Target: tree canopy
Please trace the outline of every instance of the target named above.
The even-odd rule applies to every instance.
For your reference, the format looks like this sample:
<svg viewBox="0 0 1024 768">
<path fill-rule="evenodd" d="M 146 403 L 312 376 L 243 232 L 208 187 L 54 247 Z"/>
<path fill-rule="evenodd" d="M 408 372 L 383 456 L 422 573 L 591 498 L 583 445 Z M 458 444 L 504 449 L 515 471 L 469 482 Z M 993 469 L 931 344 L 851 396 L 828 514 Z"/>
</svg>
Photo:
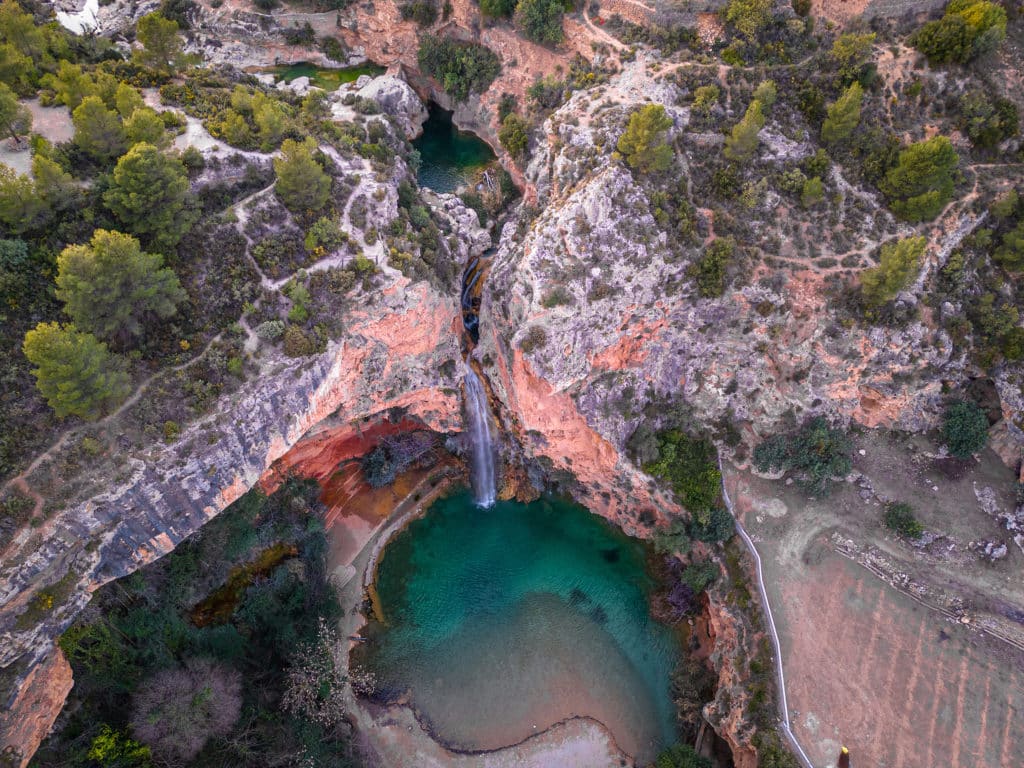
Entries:
<svg viewBox="0 0 1024 768">
<path fill-rule="evenodd" d="M 32 123 L 32 117 L 30 112 L 20 104 L 16 95 L 6 83 L 0 82 L 0 126 L 15 142 L 20 141 L 20 137 L 30 130 Z"/>
<path fill-rule="evenodd" d="M 95 231 L 88 245 L 74 245 L 66 247 L 57 258 L 57 297 L 65 303 L 65 310 L 77 327 L 108 341 L 137 337 L 142 334 L 147 317 L 167 318 L 173 315 L 184 296 L 177 277 L 171 269 L 164 267 L 162 255 L 142 252 L 138 239 L 122 233 L 100 229 Z"/>
<path fill-rule="evenodd" d="M 277 178 L 275 192 L 285 206 L 294 211 L 318 211 L 325 205 L 330 194 L 331 181 L 314 156 L 317 147 L 314 139 L 308 138 L 301 143 L 290 139 L 283 143 L 280 156 L 275 158 L 273 162 Z"/>
<path fill-rule="evenodd" d="M 736 30 L 745 37 L 751 40 L 755 39 L 760 31 L 767 25 L 770 18 L 772 5 L 771 0 L 730 0 L 726 10 L 726 20 L 734 26 Z"/>
<path fill-rule="evenodd" d="M 755 449 L 753 457 L 756 468 L 761 472 L 782 470 L 795 472 L 798 482 L 810 493 L 817 495 L 827 495 L 831 488 L 831 479 L 845 476 L 851 469 L 852 444 L 843 431 L 832 428 L 823 417 L 814 417 L 794 433 L 775 435 L 760 443 Z"/>
<path fill-rule="evenodd" d="M 960 160 L 948 137 L 939 135 L 910 145 L 899 153 L 897 164 L 888 171 L 880 187 L 890 200 L 893 211 L 901 217 L 910 221 L 925 221 L 934 219 L 951 199 L 954 187 L 954 173 Z"/>
<path fill-rule="evenodd" d="M 471 93 L 483 93 L 502 69 L 500 61 L 495 53 L 485 46 L 432 35 L 423 35 L 418 52 L 418 63 L 425 72 L 438 80 L 446 92 L 458 102 L 465 101 Z"/>
<path fill-rule="evenodd" d="M 515 12 L 515 24 L 525 37 L 535 42 L 545 44 L 558 44 L 564 39 L 563 22 L 564 6 L 561 0 L 519 0 Z"/>
<path fill-rule="evenodd" d="M 989 423 L 984 411 L 975 403 L 967 401 L 957 401 L 949 405 L 946 411 L 942 430 L 950 452 L 955 458 L 966 459 L 982 449 L 987 444 Z"/>
<path fill-rule="evenodd" d="M 101 98 L 95 95 L 88 95 L 81 102 L 72 112 L 72 120 L 74 127 L 74 141 L 85 153 L 100 163 L 107 163 L 122 154 L 126 149 L 127 141 L 120 117 L 112 110 L 108 109 Z"/>
<path fill-rule="evenodd" d="M 931 63 L 965 63 L 976 57 L 994 50 L 1006 37 L 1007 15 L 1003 7 L 987 0 L 954 0 L 947 5 L 943 18 L 925 23 L 910 39 L 911 44 L 928 57 Z"/>
<path fill-rule="evenodd" d="M 861 118 L 861 108 L 863 96 L 863 89 L 859 83 L 854 81 L 836 101 L 827 108 L 827 115 L 822 125 L 821 137 L 825 143 L 834 144 L 841 142 L 848 138 L 859 123 Z"/>
<path fill-rule="evenodd" d="M 529 122 L 513 113 L 505 117 L 499 130 L 498 137 L 501 144 L 512 157 L 518 160 L 522 158 L 527 148 L 529 139 Z"/>
<path fill-rule="evenodd" d="M 618 140 L 617 148 L 624 156 L 631 167 L 643 173 L 666 170 L 671 166 L 673 155 L 671 148 L 665 143 L 665 134 L 673 125 L 673 121 L 666 113 L 664 106 L 657 104 L 648 104 L 631 114 L 625 130 Z"/>
<path fill-rule="evenodd" d="M 103 201 L 126 229 L 161 250 L 174 247 L 193 222 L 186 209 L 186 200 L 189 188 L 186 169 L 179 159 L 163 153 L 151 144 L 143 142 L 135 145 L 119 159 L 114 169 L 112 183 L 103 196 Z"/>
<path fill-rule="evenodd" d="M 749 106 L 743 118 L 734 126 L 730 135 L 726 140 L 724 154 L 729 160 L 742 161 L 748 160 L 755 152 L 759 142 L 759 133 L 765 123 L 762 106 L 759 101 L 753 100 Z"/>
<path fill-rule="evenodd" d="M 90 334 L 78 330 L 72 325 L 61 326 L 57 323 L 42 323 L 26 334 L 23 346 L 24 354 L 35 367 L 32 371 L 41 393 L 58 417 L 76 416 L 93 421 L 124 400 L 130 388 L 130 381 L 123 361 L 109 352 L 106 345 Z"/>
<path fill-rule="evenodd" d="M 924 253 L 927 241 L 923 235 L 888 243 L 882 246 L 879 266 L 864 270 L 860 275 L 862 295 L 866 306 L 870 309 L 876 309 L 895 298 L 899 291 L 907 287 L 920 269 L 920 260 Z"/>
<path fill-rule="evenodd" d="M 181 65 L 183 57 L 181 41 L 178 35 L 178 25 L 175 21 L 166 18 L 157 11 L 141 17 L 137 24 L 136 35 L 143 48 L 135 50 L 134 55 L 137 61 L 141 64 L 163 74 L 172 74 L 175 69 Z"/>
</svg>

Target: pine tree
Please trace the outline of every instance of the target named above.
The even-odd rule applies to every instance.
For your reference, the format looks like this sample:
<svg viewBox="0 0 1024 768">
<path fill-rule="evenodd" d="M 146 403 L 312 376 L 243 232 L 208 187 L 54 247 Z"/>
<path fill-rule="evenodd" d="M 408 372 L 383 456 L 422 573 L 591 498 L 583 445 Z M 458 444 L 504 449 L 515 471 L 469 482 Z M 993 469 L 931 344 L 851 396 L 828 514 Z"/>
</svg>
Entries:
<svg viewBox="0 0 1024 768">
<path fill-rule="evenodd" d="M 161 250 L 173 247 L 192 224 L 192 218 L 184 207 L 189 187 L 186 169 L 178 158 L 163 154 L 150 143 L 138 143 L 119 159 L 113 173 L 113 181 L 103 197 L 104 202 L 129 232 L 145 239 Z"/>
<path fill-rule="evenodd" d="M 79 329 L 93 333 L 100 339 L 124 341 L 142 334 L 146 319 L 151 316 L 164 319 L 173 315 L 184 296 L 177 277 L 171 269 L 164 267 L 162 255 L 142 252 L 138 239 L 122 233 L 100 229 L 95 231 L 88 245 L 72 245 L 65 248 L 57 258 L 57 297 L 65 303 L 65 310 Z"/>
<path fill-rule="evenodd" d="M 860 84 L 855 81 L 846 90 L 827 110 L 827 116 L 822 126 L 821 136 L 824 143 L 835 144 L 848 138 L 860 122 L 863 90 Z"/>
<path fill-rule="evenodd" d="M 892 210 L 903 218 L 912 221 L 927 221 L 935 218 L 951 198 L 954 187 L 954 174 L 959 158 L 949 139 L 944 136 L 935 136 L 930 139 L 912 144 L 900 152 L 897 165 L 889 170 L 879 187 L 890 198 Z"/>
<path fill-rule="evenodd" d="M 0 82 L 0 127 L 16 142 L 20 142 L 20 136 L 28 132 L 32 124 L 32 117 L 30 112 L 20 104 L 17 97 L 7 84 Z"/>
<path fill-rule="evenodd" d="M 94 420 L 124 400 L 130 390 L 130 382 L 124 361 L 110 353 L 107 346 L 90 334 L 79 331 L 72 325 L 61 326 L 57 323 L 42 323 L 27 333 L 23 345 L 24 354 L 35 367 L 32 371 L 39 390 L 58 417 L 77 416 L 89 420 Z"/>
<path fill-rule="evenodd" d="M 908 238 L 883 245 L 879 265 L 865 270 L 861 274 L 861 289 L 865 305 L 870 309 L 876 309 L 895 298 L 899 292 L 910 284 L 920 267 L 920 261 L 926 246 L 926 238 L 922 236 Z"/>
<path fill-rule="evenodd" d="M 170 74 L 181 65 L 183 57 L 181 41 L 178 35 L 178 25 L 175 21 L 165 18 L 158 11 L 139 18 L 136 35 L 143 48 L 135 51 L 136 60 L 144 66 L 165 74 Z"/>
<path fill-rule="evenodd" d="M 82 150 L 99 162 L 109 162 L 122 153 L 126 147 L 126 138 L 121 121 L 117 114 L 107 108 L 99 96 L 92 95 L 84 98 L 72 114 L 72 120 L 75 128 L 74 141 Z"/>
<path fill-rule="evenodd" d="M 743 119 L 735 125 L 730 136 L 726 141 L 724 153 L 728 159 L 736 161 L 744 161 L 750 158 L 757 148 L 759 141 L 758 135 L 766 122 L 760 102 L 753 100 L 748 108 Z"/>
<path fill-rule="evenodd" d="M 156 111 L 146 106 L 135 110 L 124 122 L 125 132 L 130 145 L 144 142 L 153 145 L 160 149 L 165 149 L 170 146 L 171 140 L 165 128 L 164 122 Z"/>
<path fill-rule="evenodd" d="M 331 180 L 318 163 L 313 154 L 316 149 L 316 143 L 308 137 L 303 143 L 288 139 L 282 144 L 280 156 L 274 159 L 273 163 L 277 177 L 275 192 L 286 207 L 295 212 L 306 211 L 318 211 L 324 206 L 330 194 Z"/>
<path fill-rule="evenodd" d="M 666 170 L 671 166 L 673 155 L 671 148 L 665 143 L 665 132 L 673 126 L 673 121 L 666 113 L 664 106 L 657 104 L 650 104 L 631 114 L 626 129 L 617 142 L 617 148 L 624 156 L 631 167 L 643 173 Z"/>
<path fill-rule="evenodd" d="M 0 222 L 13 233 L 18 234 L 35 228 L 44 223 L 49 213 L 49 207 L 39 194 L 32 179 L 27 176 L 19 174 L 4 164 L 0 164 Z"/>
</svg>

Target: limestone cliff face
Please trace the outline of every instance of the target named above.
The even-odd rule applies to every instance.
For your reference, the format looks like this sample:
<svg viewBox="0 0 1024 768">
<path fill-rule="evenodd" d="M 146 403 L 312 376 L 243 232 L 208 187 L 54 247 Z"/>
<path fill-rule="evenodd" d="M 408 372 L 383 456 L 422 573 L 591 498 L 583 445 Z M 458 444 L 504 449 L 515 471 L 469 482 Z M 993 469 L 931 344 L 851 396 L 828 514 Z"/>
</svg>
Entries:
<svg viewBox="0 0 1024 768">
<path fill-rule="evenodd" d="M 611 155 L 630 108 L 649 100 L 666 104 L 673 121 L 672 138 L 682 150 L 678 175 L 685 180 L 701 153 L 721 151 L 706 146 L 707 136 L 689 131 L 689 110 L 679 107 L 675 87 L 647 69 L 641 56 L 605 85 L 577 94 L 544 124 L 548 142 L 534 157 L 527 172 L 545 208 L 532 222 L 507 226 L 483 295 L 481 356 L 498 398 L 518 425 L 525 452 L 574 473 L 583 485 L 587 504 L 616 518 L 628 508 L 627 531 L 645 508 L 671 509 L 624 456 L 624 445 L 651 403 L 683 400 L 694 409 L 697 422 L 711 426 L 725 419 L 739 426 L 749 442 L 774 430 L 787 413 L 801 419 L 813 413 L 868 426 L 918 430 L 934 426 L 944 402 L 943 382 L 962 383 L 971 371 L 942 329 L 923 311 L 920 319 L 898 328 L 839 325 L 826 292 L 827 272 L 815 269 L 773 270 L 748 255 L 721 298 L 701 298 L 687 270 L 715 233 L 712 213 L 698 208 L 701 236 L 692 245 L 675 242 L 657 221 L 643 182 Z M 903 233 L 881 205 L 869 206 L 868 192 L 848 188 L 839 215 L 854 242 L 871 245 L 885 231 Z M 923 278 L 977 222 L 972 216 L 955 212 L 931 231 Z M 778 234 L 779 201 L 769 198 L 750 214 L 757 238 L 787 247 Z M 765 157 L 799 158 L 813 151 L 772 132 L 771 124 L 763 131 L 761 151 Z M 802 215 L 790 208 L 785 217 Z"/>
<path fill-rule="evenodd" d="M 195 425 L 173 445 L 156 447 L 128 460 L 128 476 L 108 492 L 59 513 L 46 527 L 26 537 L 7 553 L 0 576 L 0 666 L 27 655 L 31 665 L 52 650 L 52 638 L 62 631 L 89 599 L 90 592 L 109 580 L 120 577 L 165 554 L 256 483 L 272 463 L 317 425 L 327 421 L 352 425 L 373 417 L 404 414 L 404 418 L 442 433 L 460 429 L 457 371 L 459 357 L 456 299 L 439 293 L 424 281 L 411 286 L 406 278 L 394 274 L 359 311 L 350 314 L 346 334 L 319 357 L 301 360 L 275 359 L 265 361 L 262 375 L 217 408 L 215 416 Z M 17 619 L 39 590 L 57 582 L 67 594 L 38 624 L 22 628 Z M 14 728 L 24 712 L 9 712 L 0 722 L 0 733 L 8 740 L 21 737 Z"/>
</svg>

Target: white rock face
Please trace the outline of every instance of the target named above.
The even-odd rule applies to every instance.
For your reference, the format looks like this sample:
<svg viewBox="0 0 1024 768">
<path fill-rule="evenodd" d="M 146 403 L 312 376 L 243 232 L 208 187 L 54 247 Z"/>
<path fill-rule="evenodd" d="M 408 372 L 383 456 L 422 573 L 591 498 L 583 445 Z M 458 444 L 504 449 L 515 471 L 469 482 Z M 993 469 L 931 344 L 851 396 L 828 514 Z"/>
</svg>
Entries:
<svg viewBox="0 0 1024 768">
<path fill-rule="evenodd" d="M 360 86 L 356 94 L 360 97 L 374 100 L 381 106 L 382 110 L 396 119 L 403 130 L 407 138 L 411 139 L 419 135 L 427 118 L 427 110 L 409 84 L 401 76 L 388 74 L 373 79 L 368 83 Z M 357 86 L 363 81 L 362 77 L 357 82 Z"/>
</svg>

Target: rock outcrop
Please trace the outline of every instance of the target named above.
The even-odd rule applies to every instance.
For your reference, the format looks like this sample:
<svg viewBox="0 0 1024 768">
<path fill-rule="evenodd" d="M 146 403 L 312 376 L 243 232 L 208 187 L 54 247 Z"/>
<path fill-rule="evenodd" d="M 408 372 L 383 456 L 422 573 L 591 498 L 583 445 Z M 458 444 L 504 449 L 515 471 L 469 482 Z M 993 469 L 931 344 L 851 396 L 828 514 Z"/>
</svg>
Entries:
<svg viewBox="0 0 1024 768">
<path fill-rule="evenodd" d="M 415 92 L 399 73 L 388 73 L 375 79 L 355 92 L 357 96 L 374 100 L 380 105 L 382 110 L 394 118 L 408 139 L 413 139 L 421 133 L 423 124 L 427 118 L 427 110 Z"/>
<path fill-rule="evenodd" d="M 772 269 L 770 258 L 751 257 L 720 298 L 700 297 L 690 270 L 714 234 L 711 213 L 697 211 L 699 238 L 683 244 L 659 223 L 642 179 L 609 157 L 631 107 L 648 99 L 666 104 L 674 122 L 671 137 L 683 150 L 677 172 L 685 179 L 701 151 L 698 136 L 688 132 L 689 110 L 670 106 L 678 101 L 673 85 L 649 71 L 641 56 L 607 84 L 575 95 L 543 125 L 550 143 L 535 154 L 527 173 L 545 207 L 523 233 L 507 225 L 482 298 L 480 355 L 500 403 L 519 427 L 524 451 L 576 476 L 588 505 L 613 517 L 630 509 L 626 530 L 636 530 L 639 513 L 652 507 L 672 510 L 624 455 L 626 442 L 651 405 L 685 401 L 701 425 L 732 424 L 752 442 L 778 428 L 785 418 L 824 414 L 839 422 L 919 431 L 936 425 L 945 401 L 942 381 L 965 381 L 970 370 L 942 328 L 926 315 L 900 326 L 838 325 L 825 274 L 815 268 Z M 862 205 L 866 193 L 850 188 L 842 202 L 845 227 L 868 244 L 893 225 L 883 207 Z M 932 258 L 971 229 L 972 218 L 953 213 L 950 226 L 929 238 Z M 772 239 L 780 211 L 767 200 L 752 212 L 754 233 L 764 241 Z"/>
</svg>

